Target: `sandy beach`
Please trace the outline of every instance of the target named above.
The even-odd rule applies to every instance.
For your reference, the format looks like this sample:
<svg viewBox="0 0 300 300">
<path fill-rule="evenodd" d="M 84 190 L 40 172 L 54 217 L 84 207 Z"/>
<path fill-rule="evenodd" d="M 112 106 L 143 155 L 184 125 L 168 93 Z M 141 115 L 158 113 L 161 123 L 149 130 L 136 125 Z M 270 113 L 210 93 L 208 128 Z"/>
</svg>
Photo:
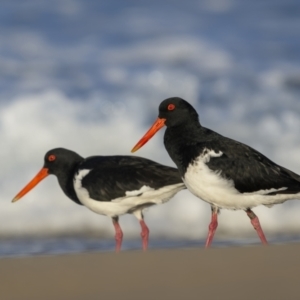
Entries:
<svg viewBox="0 0 300 300">
<path fill-rule="evenodd" d="M 21 299 L 25 300 L 44 299 L 55 299 L 59 300 L 70 299 L 172 299 L 292 299 L 299 299 L 300 289 L 300 244 L 292 244 L 263 247 L 257 246 L 236 248 L 188 249 L 154 250 L 145 253 L 138 251 L 125 251 L 119 254 L 111 253 L 93 253 L 50 256 L 42 256 L 19 258 L 1 258 L 0 280 L 1 300 Z"/>
</svg>

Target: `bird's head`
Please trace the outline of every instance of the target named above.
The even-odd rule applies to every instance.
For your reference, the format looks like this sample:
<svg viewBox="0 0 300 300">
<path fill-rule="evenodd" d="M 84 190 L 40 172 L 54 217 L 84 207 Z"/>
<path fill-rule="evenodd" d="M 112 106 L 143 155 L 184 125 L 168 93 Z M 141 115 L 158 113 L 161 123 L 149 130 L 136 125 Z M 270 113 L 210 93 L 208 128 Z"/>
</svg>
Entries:
<svg viewBox="0 0 300 300">
<path fill-rule="evenodd" d="M 68 170 L 72 164 L 77 163 L 83 159 L 76 153 L 72 151 L 62 148 L 56 148 L 47 152 L 44 157 L 44 164 L 42 168 L 26 186 L 13 198 L 12 202 L 16 202 L 36 186 L 40 182 L 49 175 L 52 174 L 58 176 Z"/>
<path fill-rule="evenodd" d="M 193 121 L 199 122 L 197 113 L 195 109 L 186 101 L 178 97 L 174 97 L 163 100 L 159 107 L 159 113 L 158 117 L 154 123 L 146 133 L 134 147 L 130 152 L 135 152 L 145 144 L 164 126 L 171 127 L 179 126 L 186 123 Z"/>
</svg>

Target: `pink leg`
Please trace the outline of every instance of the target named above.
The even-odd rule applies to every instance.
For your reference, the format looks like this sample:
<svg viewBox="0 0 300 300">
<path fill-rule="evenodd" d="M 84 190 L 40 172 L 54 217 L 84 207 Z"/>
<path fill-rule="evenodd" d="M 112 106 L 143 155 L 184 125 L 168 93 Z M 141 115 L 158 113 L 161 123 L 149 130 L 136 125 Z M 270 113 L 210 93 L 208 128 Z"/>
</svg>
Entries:
<svg viewBox="0 0 300 300">
<path fill-rule="evenodd" d="M 212 212 L 211 221 L 209 225 L 209 230 L 208 235 L 206 241 L 205 248 L 209 248 L 214 236 L 216 230 L 218 226 L 218 220 L 217 220 L 219 209 L 213 206 L 211 208 Z"/>
<path fill-rule="evenodd" d="M 149 232 L 149 230 L 146 224 L 143 219 L 139 221 L 142 229 L 141 233 L 142 241 L 143 250 L 147 250 L 148 246 Z"/>
<path fill-rule="evenodd" d="M 258 218 L 255 214 L 251 209 L 247 209 L 246 212 L 251 221 L 251 223 L 256 231 L 263 245 L 268 245 L 268 243 L 265 237 L 264 233 L 262 229 Z"/>
<path fill-rule="evenodd" d="M 112 220 L 115 230 L 115 240 L 116 242 L 115 251 L 118 252 L 122 249 L 121 248 L 123 237 L 123 233 L 118 221 L 119 218 L 117 217 L 113 217 Z"/>
</svg>

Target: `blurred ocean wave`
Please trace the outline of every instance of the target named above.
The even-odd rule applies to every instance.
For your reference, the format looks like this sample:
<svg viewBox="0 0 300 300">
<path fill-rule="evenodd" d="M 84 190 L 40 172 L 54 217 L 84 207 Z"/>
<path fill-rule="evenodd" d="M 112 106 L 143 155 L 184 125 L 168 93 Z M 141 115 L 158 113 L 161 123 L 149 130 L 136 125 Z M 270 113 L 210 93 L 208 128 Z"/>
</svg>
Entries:
<svg viewBox="0 0 300 300">
<path fill-rule="evenodd" d="M 180 96 L 191 102 L 198 110 L 202 124 L 225 135 L 250 145 L 263 153 L 279 164 L 299 173 L 300 125 L 300 33 L 300 2 L 295 0 L 279 1 L 195 1 L 153 1 L 146 3 L 135 1 L 97 1 L 87 0 L 39 2 L 35 0 L 4 2 L 0 14 L 0 137 L 2 146 L 0 150 L 1 163 L 0 176 L 0 237 L 36 236 L 79 235 L 84 232 L 108 235 L 113 239 L 113 228 L 110 220 L 75 204 L 64 196 L 54 177 L 49 177 L 19 202 L 11 205 L 10 200 L 42 167 L 44 154 L 51 148 L 62 147 L 71 149 L 83 156 L 113 154 L 130 154 L 130 150 L 156 117 L 158 104 L 167 97 Z M 166 236 L 172 238 L 197 240 L 205 237 L 210 217 L 210 207 L 184 190 L 168 203 L 146 211 L 146 219 L 153 237 Z M 292 201 L 272 208 L 259 207 L 255 209 L 267 236 L 294 234 L 300 231 L 299 201 Z M 256 237 L 244 212 L 222 211 L 219 222 L 218 237 L 241 238 L 245 236 Z M 163 146 L 161 132 L 160 134 L 136 154 L 173 166 Z M 139 234 L 139 225 L 132 216 L 121 217 L 124 234 L 132 237 Z"/>
</svg>

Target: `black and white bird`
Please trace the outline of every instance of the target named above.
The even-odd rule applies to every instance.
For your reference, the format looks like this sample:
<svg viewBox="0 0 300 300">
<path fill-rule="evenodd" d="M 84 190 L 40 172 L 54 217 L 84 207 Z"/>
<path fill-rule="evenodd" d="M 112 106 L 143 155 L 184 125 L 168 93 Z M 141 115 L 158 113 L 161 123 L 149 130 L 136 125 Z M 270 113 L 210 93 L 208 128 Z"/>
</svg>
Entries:
<svg viewBox="0 0 300 300">
<path fill-rule="evenodd" d="M 129 213 L 134 215 L 139 221 L 142 230 L 141 233 L 143 249 L 146 250 L 148 245 L 149 230 L 144 220 L 143 213 L 143 209 L 156 204 L 164 203 L 173 197 L 176 193 L 185 188 L 185 186 L 176 168 L 169 167 L 141 157 L 131 156 L 92 156 L 85 159 L 73 151 L 62 148 L 57 148 L 47 152 L 44 158 L 44 163 L 43 167 L 40 171 L 15 197 L 11 202 L 16 202 L 47 176 L 52 174 L 57 177 L 59 184 L 65 195 L 78 204 L 83 205 L 96 213 L 111 217 L 115 229 L 116 251 L 120 251 L 123 237 L 123 233 L 118 221 L 120 215 Z"/>
<path fill-rule="evenodd" d="M 259 152 L 244 144 L 223 136 L 211 130 L 201 126 L 197 112 L 188 102 L 180 98 L 175 97 L 164 100 L 159 107 L 159 116 L 153 125 L 131 151 L 134 152 L 144 145 L 164 124 L 167 128 L 164 135 L 165 148 L 176 165 L 187 188 L 195 195 L 210 204 L 212 209 L 212 215 L 205 247 L 210 246 L 218 225 L 217 220 L 218 213 L 221 208 L 237 210 L 242 209 L 247 213 L 263 244 L 268 244 L 257 217 L 251 209 L 259 205 L 271 206 L 292 199 L 300 199 L 300 176 L 285 168 L 278 165 Z"/>
</svg>

